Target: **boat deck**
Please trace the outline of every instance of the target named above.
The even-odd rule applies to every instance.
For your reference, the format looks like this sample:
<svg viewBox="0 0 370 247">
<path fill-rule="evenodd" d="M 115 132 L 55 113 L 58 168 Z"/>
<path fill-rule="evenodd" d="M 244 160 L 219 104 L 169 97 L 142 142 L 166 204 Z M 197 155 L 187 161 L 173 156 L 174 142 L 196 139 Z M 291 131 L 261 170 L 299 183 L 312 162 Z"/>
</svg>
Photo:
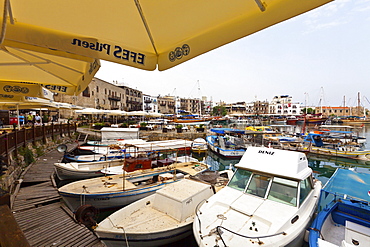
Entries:
<svg viewBox="0 0 370 247">
<path fill-rule="evenodd" d="M 146 207 L 143 207 L 129 215 L 123 218 L 122 217 L 122 221 L 118 222 L 117 227 L 123 227 L 128 232 L 133 232 L 137 233 L 144 232 L 158 232 L 175 226 L 180 223 L 176 220 L 165 213 L 159 211 L 155 209 L 150 206 Z M 132 222 L 132 224 L 127 224 L 127 222 Z"/>
<path fill-rule="evenodd" d="M 342 240 L 344 240 L 345 232 L 345 228 L 343 225 L 335 224 L 331 218 L 331 214 L 325 222 L 322 230 L 321 233 L 324 240 L 334 244 L 338 246 L 342 246 L 341 245 Z"/>
</svg>

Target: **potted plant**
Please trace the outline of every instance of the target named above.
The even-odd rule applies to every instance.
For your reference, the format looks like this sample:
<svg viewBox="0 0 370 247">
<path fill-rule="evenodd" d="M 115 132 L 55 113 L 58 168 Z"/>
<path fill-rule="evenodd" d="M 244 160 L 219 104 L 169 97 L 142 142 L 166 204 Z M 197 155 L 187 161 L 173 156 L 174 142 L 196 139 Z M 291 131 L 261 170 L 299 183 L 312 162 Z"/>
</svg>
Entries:
<svg viewBox="0 0 370 247">
<path fill-rule="evenodd" d="M 147 126 L 146 128 L 147 124 L 148 123 L 143 122 L 139 124 L 141 125 L 140 126 L 139 129 L 142 130 L 147 130 Z"/>
<path fill-rule="evenodd" d="M 183 129 L 183 125 L 179 124 L 180 125 L 176 125 L 176 127 L 175 127 L 177 131 L 177 133 L 182 133 L 183 131 L 182 127 Z"/>
<path fill-rule="evenodd" d="M 204 124 L 200 124 L 197 128 L 197 132 L 204 132 Z"/>
<path fill-rule="evenodd" d="M 93 125 L 94 129 L 98 130 L 102 129 L 105 125 L 104 123 L 94 123 Z"/>
</svg>

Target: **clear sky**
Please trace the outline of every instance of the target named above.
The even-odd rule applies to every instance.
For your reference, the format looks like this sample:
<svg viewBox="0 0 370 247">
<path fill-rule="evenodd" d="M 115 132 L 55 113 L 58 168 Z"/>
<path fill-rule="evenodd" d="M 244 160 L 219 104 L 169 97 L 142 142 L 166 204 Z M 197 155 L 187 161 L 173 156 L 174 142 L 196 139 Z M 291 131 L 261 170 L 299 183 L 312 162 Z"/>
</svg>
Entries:
<svg viewBox="0 0 370 247">
<path fill-rule="evenodd" d="M 357 105 L 357 95 L 360 91 L 362 105 L 370 109 L 370 0 L 337 0 L 326 5 L 291 19 L 199 56 L 166 71 L 146 71 L 105 61 L 101 61 L 102 66 L 96 75 L 97 78 L 110 82 L 117 81 L 131 87 L 153 96 L 162 95 L 172 95 L 196 98 L 207 96 L 208 100 L 232 103 L 243 101 L 250 102 L 257 100 L 270 100 L 276 95 L 291 95 L 294 101 L 313 106 L 320 106 L 320 98 L 323 106 L 341 106 L 353 106 Z"/>
</svg>

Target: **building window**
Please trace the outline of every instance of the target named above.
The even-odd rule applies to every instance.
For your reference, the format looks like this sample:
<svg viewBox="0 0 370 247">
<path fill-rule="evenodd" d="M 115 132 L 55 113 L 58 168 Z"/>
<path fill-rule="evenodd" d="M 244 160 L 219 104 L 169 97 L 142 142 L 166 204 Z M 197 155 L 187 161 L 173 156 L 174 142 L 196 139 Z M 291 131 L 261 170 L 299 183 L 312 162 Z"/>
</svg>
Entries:
<svg viewBox="0 0 370 247">
<path fill-rule="evenodd" d="M 99 93 L 99 87 L 97 85 L 96 90 L 96 92 Z"/>
<path fill-rule="evenodd" d="M 82 96 L 86 97 L 90 97 L 90 94 L 88 86 L 84 91 L 83 90 Z"/>
</svg>

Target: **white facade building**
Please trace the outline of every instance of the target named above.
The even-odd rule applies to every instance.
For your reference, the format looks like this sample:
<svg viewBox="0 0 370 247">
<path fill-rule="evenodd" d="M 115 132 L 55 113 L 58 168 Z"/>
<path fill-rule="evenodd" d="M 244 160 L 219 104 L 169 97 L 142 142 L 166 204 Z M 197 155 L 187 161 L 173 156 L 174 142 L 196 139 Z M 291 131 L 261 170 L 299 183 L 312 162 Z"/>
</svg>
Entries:
<svg viewBox="0 0 370 247">
<path fill-rule="evenodd" d="M 143 94 L 143 111 L 144 111 L 148 113 L 158 113 L 158 101 L 157 97 L 154 97 L 149 95 Z"/>
<path fill-rule="evenodd" d="M 279 96 L 274 96 L 269 106 L 269 112 L 270 114 L 283 115 L 300 115 L 301 113 L 301 108 L 300 103 L 293 103 L 292 96 L 286 95 L 281 95 Z"/>
</svg>

